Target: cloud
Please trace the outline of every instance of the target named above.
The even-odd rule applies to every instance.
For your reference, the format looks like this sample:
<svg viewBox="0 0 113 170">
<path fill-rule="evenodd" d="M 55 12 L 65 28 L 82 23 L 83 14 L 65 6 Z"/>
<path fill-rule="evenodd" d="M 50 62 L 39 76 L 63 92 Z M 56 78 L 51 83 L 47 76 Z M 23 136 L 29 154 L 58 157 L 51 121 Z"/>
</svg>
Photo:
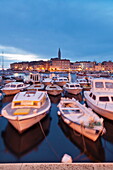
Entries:
<svg viewBox="0 0 113 170">
<path fill-rule="evenodd" d="M 42 58 L 43 57 L 35 54 L 32 54 L 28 52 L 21 49 L 20 49 L 13 47 L 0 45 L 0 49 L 2 53 L 1 52 L 0 56 L 4 56 L 4 60 L 6 61 L 6 60 L 14 62 L 25 61 L 34 61 L 41 60 Z M 46 59 L 42 59 L 44 60 L 46 60 Z"/>
</svg>

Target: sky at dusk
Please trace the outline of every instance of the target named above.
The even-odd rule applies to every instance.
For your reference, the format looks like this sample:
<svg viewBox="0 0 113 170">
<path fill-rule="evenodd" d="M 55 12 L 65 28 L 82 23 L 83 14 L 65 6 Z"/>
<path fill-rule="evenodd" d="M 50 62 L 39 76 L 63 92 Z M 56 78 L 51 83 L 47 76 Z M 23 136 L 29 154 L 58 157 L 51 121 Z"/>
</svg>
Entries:
<svg viewBox="0 0 113 170">
<path fill-rule="evenodd" d="M 61 48 L 62 58 L 70 59 L 72 61 L 94 61 L 100 62 L 113 59 L 113 0 L 26 0 L 0 0 L 0 60 L 0 69 L 2 64 L 2 56 L 4 56 L 4 67 L 7 68 L 9 67 L 10 63 L 24 61 L 50 60 L 50 58 L 57 57 L 57 53 L 59 48 Z"/>
</svg>

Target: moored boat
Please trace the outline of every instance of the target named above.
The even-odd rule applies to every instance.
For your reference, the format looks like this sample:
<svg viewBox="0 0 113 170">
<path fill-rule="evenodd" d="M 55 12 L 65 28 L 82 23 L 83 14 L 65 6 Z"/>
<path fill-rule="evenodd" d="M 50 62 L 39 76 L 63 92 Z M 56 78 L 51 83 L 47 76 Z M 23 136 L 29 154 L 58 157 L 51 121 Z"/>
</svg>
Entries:
<svg viewBox="0 0 113 170">
<path fill-rule="evenodd" d="M 56 96 L 57 95 L 61 94 L 63 90 L 61 87 L 55 84 L 50 84 L 52 85 L 47 85 L 45 89 L 46 90 L 48 94 Z"/>
<path fill-rule="evenodd" d="M 52 84 L 53 80 L 50 78 L 44 78 L 44 80 L 42 80 L 42 83 L 46 86 Z"/>
<path fill-rule="evenodd" d="M 66 83 L 63 87 L 63 89 L 69 93 L 77 95 L 78 94 L 82 91 L 82 87 L 81 89 L 80 84 L 73 82 L 68 82 L 70 83 Z"/>
<path fill-rule="evenodd" d="M 29 84 L 25 84 L 22 82 L 10 82 L 12 83 L 8 83 L 0 90 L 4 93 L 6 94 L 4 95 L 13 95 L 21 91 L 22 90 L 24 90 L 28 88 L 29 86 Z"/>
<path fill-rule="evenodd" d="M 79 83 L 82 88 L 84 85 L 87 85 L 91 83 L 87 80 L 89 79 L 81 78 L 83 79 L 77 79 L 77 83 Z"/>
<path fill-rule="evenodd" d="M 103 118 L 99 118 L 92 110 L 81 104 L 73 98 L 74 99 L 65 98 L 61 98 L 61 100 L 59 104 L 58 105 L 59 109 L 58 113 L 62 118 L 64 122 L 68 124 L 71 128 L 88 138 L 94 141 L 96 141 L 100 135 L 104 133 L 105 131 L 105 129 L 103 123 Z"/>
<path fill-rule="evenodd" d="M 58 77 L 56 78 L 58 79 L 54 80 L 55 84 L 59 85 L 57 86 L 62 86 L 66 84 L 68 82 L 69 82 L 68 78 L 66 77 Z"/>
<path fill-rule="evenodd" d="M 36 83 L 38 84 L 34 84 L 28 87 L 27 89 L 28 91 L 31 90 L 44 90 L 44 84 L 40 83 Z"/>
<path fill-rule="evenodd" d="M 58 124 L 63 132 L 69 141 L 70 140 L 75 146 L 75 150 L 76 148 L 76 147 L 80 149 L 80 153 L 79 158 L 77 155 L 76 159 L 73 160 L 77 162 L 78 162 L 78 160 L 84 159 L 83 154 L 87 160 L 88 157 L 88 159 L 93 161 L 94 162 L 104 162 L 105 160 L 105 153 L 104 148 L 102 144 L 101 138 L 98 138 L 94 143 L 93 141 L 89 139 L 84 136 L 81 135 L 83 134 L 78 133 L 71 128 L 60 118 L 59 117 L 59 121 Z M 87 159 L 86 157 L 87 155 Z"/>
<path fill-rule="evenodd" d="M 102 116 L 111 120 L 113 120 L 113 80 L 105 78 L 100 78 L 96 79 L 93 79 L 92 82 L 92 86 L 90 91 L 84 91 L 84 94 L 86 102 L 88 105 L 90 107 L 96 112 Z"/>
<path fill-rule="evenodd" d="M 20 92 L 15 95 L 12 102 L 7 105 L 3 108 L 1 113 L 3 117 L 5 117 L 15 128 L 16 129 L 21 133 L 38 122 L 47 115 L 47 114 L 49 110 L 51 105 L 50 100 L 47 94 L 47 92 L 41 91 L 23 91 L 25 92 Z"/>
</svg>

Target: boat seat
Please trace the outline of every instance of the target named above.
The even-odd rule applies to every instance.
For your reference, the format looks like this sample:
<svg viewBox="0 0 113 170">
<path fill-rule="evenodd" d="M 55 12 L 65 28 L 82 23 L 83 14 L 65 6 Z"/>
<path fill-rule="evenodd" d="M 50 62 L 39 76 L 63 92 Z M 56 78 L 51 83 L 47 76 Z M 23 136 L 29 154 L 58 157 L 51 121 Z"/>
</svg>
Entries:
<svg viewBox="0 0 113 170">
<path fill-rule="evenodd" d="M 30 110 L 31 109 L 16 109 L 16 111 L 12 114 L 15 115 L 24 115 L 29 114 Z"/>
</svg>

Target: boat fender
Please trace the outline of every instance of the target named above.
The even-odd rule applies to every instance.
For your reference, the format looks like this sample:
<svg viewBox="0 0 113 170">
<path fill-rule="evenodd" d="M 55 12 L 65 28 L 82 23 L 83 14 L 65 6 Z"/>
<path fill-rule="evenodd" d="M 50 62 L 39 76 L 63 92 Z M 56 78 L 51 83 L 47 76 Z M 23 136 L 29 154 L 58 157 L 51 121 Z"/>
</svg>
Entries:
<svg viewBox="0 0 113 170">
<path fill-rule="evenodd" d="M 57 112 L 59 116 L 61 115 L 60 111 Z"/>
<path fill-rule="evenodd" d="M 61 160 L 62 163 L 72 163 L 72 157 L 70 155 L 66 154 L 65 153 Z"/>
<path fill-rule="evenodd" d="M 70 124 L 70 121 L 68 119 L 64 119 L 64 122 L 68 124 Z"/>
<path fill-rule="evenodd" d="M 106 129 L 104 127 L 101 134 L 101 136 L 106 133 Z"/>
<path fill-rule="evenodd" d="M 86 101 L 85 97 L 84 99 L 83 97 L 83 101 Z"/>
</svg>

